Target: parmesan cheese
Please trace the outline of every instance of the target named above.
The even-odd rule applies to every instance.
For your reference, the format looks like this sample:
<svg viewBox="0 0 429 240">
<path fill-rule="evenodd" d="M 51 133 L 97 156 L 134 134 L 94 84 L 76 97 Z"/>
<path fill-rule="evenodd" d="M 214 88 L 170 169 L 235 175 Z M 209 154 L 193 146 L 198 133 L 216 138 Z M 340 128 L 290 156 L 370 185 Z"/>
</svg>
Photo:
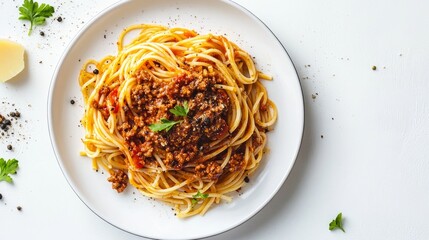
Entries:
<svg viewBox="0 0 429 240">
<path fill-rule="evenodd" d="M 5 82 L 11 79 L 21 72 L 25 68 L 24 57 L 24 52 L 25 50 L 23 46 L 17 43 L 8 40 L 0 39 L 0 82 Z"/>
</svg>

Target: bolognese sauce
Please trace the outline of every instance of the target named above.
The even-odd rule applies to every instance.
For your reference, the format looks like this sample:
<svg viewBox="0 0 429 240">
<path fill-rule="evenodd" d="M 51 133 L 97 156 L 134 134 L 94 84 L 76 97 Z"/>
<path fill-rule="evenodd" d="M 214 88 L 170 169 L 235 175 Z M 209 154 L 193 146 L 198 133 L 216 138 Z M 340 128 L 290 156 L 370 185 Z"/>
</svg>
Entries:
<svg viewBox="0 0 429 240">
<path fill-rule="evenodd" d="M 131 99 L 132 105 L 123 107 L 126 114 L 126 120 L 119 128 L 129 150 L 133 155 L 134 167 L 141 168 L 148 164 L 156 164 L 154 153 L 162 155 L 163 163 L 170 169 L 179 170 L 190 165 L 195 165 L 195 170 L 197 177 L 206 178 L 213 180 L 217 179 L 223 172 L 216 162 L 199 163 L 199 159 L 206 154 L 209 149 L 209 143 L 229 137 L 229 128 L 227 122 L 227 117 L 230 104 L 230 99 L 225 90 L 216 88 L 215 84 L 223 84 L 225 80 L 221 76 L 202 67 L 191 67 L 188 74 L 182 74 L 169 81 L 156 80 L 144 70 L 137 74 L 137 85 L 131 89 Z M 175 106 L 183 103 L 188 102 L 189 112 L 181 122 L 168 131 L 153 132 L 148 126 L 162 119 L 179 120 L 177 116 L 168 111 Z M 243 157 L 234 159 L 234 169 L 240 169 L 241 165 L 235 162 Z"/>
</svg>

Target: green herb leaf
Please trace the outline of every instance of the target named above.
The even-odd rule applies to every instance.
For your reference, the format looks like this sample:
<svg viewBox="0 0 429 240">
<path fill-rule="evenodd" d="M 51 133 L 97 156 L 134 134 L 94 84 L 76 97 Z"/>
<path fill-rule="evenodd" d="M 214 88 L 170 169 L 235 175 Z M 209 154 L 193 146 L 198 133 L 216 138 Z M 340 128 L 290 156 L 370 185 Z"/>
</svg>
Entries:
<svg viewBox="0 0 429 240">
<path fill-rule="evenodd" d="M 335 219 L 331 221 L 331 223 L 329 225 L 329 230 L 333 230 L 337 228 L 341 229 L 344 233 L 345 231 L 343 227 L 342 217 L 342 213 L 339 213 Z"/>
<path fill-rule="evenodd" d="M 26 20 L 30 21 L 30 28 L 28 34 L 29 35 L 30 35 L 35 25 L 41 25 L 45 23 L 46 18 L 48 18 L 52 16 L 55 11 L 53 7 L 48 4 L 43 3 L 39 6 L 38 2 L 33 2 L 33 0 L 24 0 L 24 2 L 20 8 L 19 9 L 20 15 L 19 19 L 22 20 Z"/>
<path fill-rule="evenodd" d="M 157 123 L 149 125 L 149 127 L 152 131 L 156 132 L 160 131 L 165 130 L 168 132 L 173 126 L 183 121 L 173 121 L 163 118 L 160 123 Z M 189 111 L 189 107 L 187 102 L 185 101 L 183 104 L 183 106 L 177 105 L 172 109 L 168 110 L 172 113 L 177 116 L 179 116 L 186 117 Z"/>
<path fill-rule="evenodd" d="M 194 198 L 191 200 L 192 206 L 193 206 L 197 204 L 198 203 L 198 199 L 204 199 L 208 198 L 209 194 L 203 194 L 198 190 L 197 194 L 196 194 L 192 196 Z"/>
<path fill-rule="evenodd" d="M 5 182 L 11 183 L 13 182 L 12 178 L 8 175 L 12 174 L 16 174 L 16 172 L 19 166 L 18 161 L 15 159 L 10 159 L 6 161 L 2 158 L 0 158 L 0 182 L 3 181 L 7 181 Z"/>
<path fill-rule="evenodd" d="M 209 194 L 203 194 L 199 191 L 198 190 L 197 194 L 196 194 L 192 196 L 194 199 L 198 199 L 199 198 L 204 199 L 208 198 Z"/>
<path fill-rule="evenodd" d="M 163 118 L 160 123 L 157 123 L 149 125 L 149 128 L 154 132 L 163 131 L 161 130 L 166 130 L 167 132 L 175 125 L 181 122 L 182 121 L 171 121 L 167 119 Z"/>
<path fill-rule="evenodd" d="M 189 108 L 188 103 L 186 100 L 183 104 L 183 106 L 177 105 L 172 109 L 168 110 L 172 113 L 177 116 L 179 116 L 186 117 L 189 111 Z"/>
</svg>

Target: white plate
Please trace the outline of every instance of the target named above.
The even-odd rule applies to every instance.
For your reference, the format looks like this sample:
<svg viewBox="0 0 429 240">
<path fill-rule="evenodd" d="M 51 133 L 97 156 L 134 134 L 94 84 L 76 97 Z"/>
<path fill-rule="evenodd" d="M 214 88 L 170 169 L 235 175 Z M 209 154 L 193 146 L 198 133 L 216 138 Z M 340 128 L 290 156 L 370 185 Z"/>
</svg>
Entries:
<svg viewBox="0 0 429 240">
<path fill-rule="evenodd" d="M 48 109 L 48 118 L 51 141 L 61 169 L 70 185 L 82 201 L 96 214 L 106 221 L 119 228 L 134 234 L 146 237 L 168 239 L 193 239 L 215 235 L 235 227 L 252 217 L 268 203 L 279 189 L 290 172 L 298 153 L 303 133 L 304 117 L 303 101 L 300 83 L 293 65 L 283 46 L 268 28 L 254 15 L 242 7 L 232 2 L 213 0 L 176 0 L 142 0 L 121 2 L 110 7 L 93 19 L 74 39 L 66 50 L 57 67 L 50 86 Z M 123 194 L 117 194 L 106 180 L 108 174 L 97 173 L 92 170 L 90 159 L 78 156 L 83 147 L 80 139 L 83 135 L 83 128 L 78 124 L 83 112 L 82 101 L 77 80 L 79 70 L 84 61 L 91 58 L 100 59 L 106 55 L 116 53 L 116 39 L 123 28 L 136 23 L 155 23 L 170 26 L 179 26 L 193 29 L 202 34 L 207 33 L 224 34 L 255 57 L 258 68 L 273 76 L 273 82 L 265 82 L 269 95 L 278 106 L 279 116 L 275 130 L 269 134 L 269 145 L 270 149 L 259 169 L 241 193 L 236 195 L 232 203 L 226 203 L 214 206 L 204 217 L 196 216 L 185 220 L 176 218 L 170 206 L 143 197 L 131 187 Z M 70 105 L 70 99 L 76 99 L 76 104 Z"/>
</svg>

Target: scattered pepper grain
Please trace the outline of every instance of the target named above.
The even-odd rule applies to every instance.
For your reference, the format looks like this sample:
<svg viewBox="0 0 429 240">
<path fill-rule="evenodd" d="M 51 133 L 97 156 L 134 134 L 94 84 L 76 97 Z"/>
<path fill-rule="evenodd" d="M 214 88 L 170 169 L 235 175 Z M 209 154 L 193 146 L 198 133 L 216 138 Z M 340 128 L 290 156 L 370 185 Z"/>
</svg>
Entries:
<svg viewBox="0 0 429 240">
<path fill-rule="evenodd" d="M 248 183 L 249 183 L 250 180 L 248 176 L 247 175 L 244 179 L 245 182 Z"/>
</svg>

